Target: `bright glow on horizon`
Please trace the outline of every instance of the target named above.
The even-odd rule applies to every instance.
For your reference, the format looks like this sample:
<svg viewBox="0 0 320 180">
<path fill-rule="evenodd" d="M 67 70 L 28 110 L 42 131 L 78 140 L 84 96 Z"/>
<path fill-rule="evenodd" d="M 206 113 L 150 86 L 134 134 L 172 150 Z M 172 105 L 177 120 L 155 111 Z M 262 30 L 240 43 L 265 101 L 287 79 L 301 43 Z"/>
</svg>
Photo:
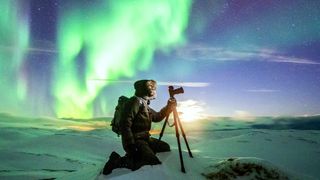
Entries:
<svg viewBox="0 0 320 180">
<path fill-rule="evenodd" d="M 194 100 L 186 100 L 188 101 L 184 101 L 178 102 L 177 110 L 179 114 L 179 118 L 184 122 L 191 122 L 203 119 L 204 117 L 203 112 L 204 114 L 204 109 L 201 103 L 198 102 Z"/>
<path fill-rule="evenodd" d="M 247 111 L 239 110 L 237 110 L 233 113 L 235 114 L 231 117 L 235 120 L 246 121 L 250 122 L 255 121 L 255 116 L 254 116 L 250 113 Z"/>
</svg>

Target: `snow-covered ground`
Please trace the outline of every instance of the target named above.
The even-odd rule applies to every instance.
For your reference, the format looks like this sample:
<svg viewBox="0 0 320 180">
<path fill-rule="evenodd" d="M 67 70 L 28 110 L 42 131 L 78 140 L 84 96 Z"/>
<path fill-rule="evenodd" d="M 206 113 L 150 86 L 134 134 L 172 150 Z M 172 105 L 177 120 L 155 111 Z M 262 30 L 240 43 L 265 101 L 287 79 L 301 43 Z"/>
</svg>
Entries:
<svg viewBox="0 0 320 180">
<path fill-rule="evenodd" d="M 110 118 L 102 118 L 87 120 L 42 118 L 30 118 L 13 116 L 8 114 L 0 114 L 0 179 L 135 179 L 204 179 L 208 178 L 215 179 L 246 179 L 250 178 L 279 179 L 320 179 L 320 142 L 319 117 L 305 118 L 258 118 L 254 121 L 239 121 L 228 118 L 217 118 L 189 123 L 183 123 L 194 158 L 188 156 L 184 142 L 181 138 L 186 174 L 181 172 L 176 139 L 173 128 L 166 127 L 163 139 L 171 145 L 172 151 L 158 154 L 163 164 L 155 166 L 145 166 L 135 172 L 125 169 L 116 169 L 109 176 L 98 175 L 112 150 L 124 155 L 119 138 L 110 129 L 109 123 Z M 161 128 L 162 123 L 153 125 L 155 136 Z"/>
</svg>

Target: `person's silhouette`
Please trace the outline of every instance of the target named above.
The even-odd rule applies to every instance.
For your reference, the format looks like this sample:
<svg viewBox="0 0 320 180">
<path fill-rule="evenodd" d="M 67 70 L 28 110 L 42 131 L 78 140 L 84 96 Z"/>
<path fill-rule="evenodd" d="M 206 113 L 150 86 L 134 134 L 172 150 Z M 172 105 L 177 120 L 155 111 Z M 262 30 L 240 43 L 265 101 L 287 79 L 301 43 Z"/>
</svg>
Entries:
<svg viewBox="0 0 320 180">
<path fill-rule="evenodd" d="M 170 146 L 165 142 L 151 137 L 149 131 L 150 131 L 152 122 L 159 122 L 164 119 L 167 115 L 171 113 L 172 108 L 176 106 L 176 101 L 173 99 L 168 100 L 167 105 L 158 112 L 149 107 L 150 101 L 156 98 L 156 81 L 152 80 L 139 80 L 134 83 L 135 95 L 130 98 L 126 104 L 124 110 L 120 123 L 122 145 L 127 154 L 122 157 L 117 152 L 112 152 L 107 163 L 104 165 L 103 174 L 110 174 L 114 168 L 127 168 L 133 170 L 139 169 L 142 165 L 151 165 L 162 164 L 155 154 L 158 152 L 163 152 L 170 151 Z"/>
</svg>

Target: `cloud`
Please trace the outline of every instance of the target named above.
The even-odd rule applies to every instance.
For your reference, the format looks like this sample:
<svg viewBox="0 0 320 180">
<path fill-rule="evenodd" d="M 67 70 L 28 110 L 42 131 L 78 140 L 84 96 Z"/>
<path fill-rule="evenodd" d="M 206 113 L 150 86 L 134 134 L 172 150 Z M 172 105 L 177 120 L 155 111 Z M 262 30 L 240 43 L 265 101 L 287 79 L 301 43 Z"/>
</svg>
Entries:
<svg viewBox="0 0 320 180">
<path fill-rule="evenodd" d="M 162 85 L 166 86 L 171 85 L 179 86 L 192 87 L 206 87 L 210 85 L 210 83 L 204 82 L 157 82 L 158 85 Z"/>
<path fill-rule="evenodd" d="M 49 41 L 41 40 L 34 40 L 26 49 L 27 52 L 28 50 L 28 53 L 34 53 L 55 54 L 59 53 L 55 47 L 56 46 L 53 42 Z M 15 52 L 19 47 L 11 45 L 4 46 L 0 45 L 0 50 L 4 51 Z"/>
<path fill-rule="evenodd" d="M 279 92 L 279 90 L 269 89 L 250 89 L 246 90 L 243 90 L 247 92 L 258 93 L 272 93 Z"/>
<path fill-rule="evenodd" d="M 50 53 L 54 54 L 58 53 L 58 51 L 54 49 L 49 49 L 41 48 L 31 47 L 26 49 L 31 53 Z"/>
<path fill-rule="evenodd" d="M 281 53 L 271 49 L 260 48 L 252 47 L 245 49 L 240 50 L 209 46 L 201 45 L 190 45 L 183 48 L 176 50 L 176 55 L 181 59 L 193 61 L 205 60 L 218 61 L 250 61 L 255 60 L 271 62 L 283 63 L 306 64 L 319 65 L 320 63 L 309 59 L 303 58 L 294 57 L 283 55 Z"/>
<path fill-rule="evenodd" d="M 171 82 L 157 81 L 157 85 L 162 86 L 171 86 L 169 85 L 176 86 L 193 87 L 206 87 L 210 85 L 210 83 L 206 82 Z M 105 81 L 112 83 L 125 83 L 132 84 L 136 81 L 128 80 L 121 80 L 105 79 L 101 79 L 98 78 L 94 79 L 90 79 L 90 81 L 100 81 L 107 82 Z"/>
<path fill-rule="evenodd" d="M 60 52 L 56 49 L 56 44 L 50 41 L 44 40 L 34 40 L 27 50 L 30 52 L 28 53 L 39 53 L 52 54 L 56 54 Z"/>
<path fill-rule="evenodd" d="M 247 111 L 241 110 L 235 110 L 233 115 L 232 118 L 233 120 L 237 120 L 251 122 L 255 120 L 255 118 L 252 114 Z"/>
</svg>

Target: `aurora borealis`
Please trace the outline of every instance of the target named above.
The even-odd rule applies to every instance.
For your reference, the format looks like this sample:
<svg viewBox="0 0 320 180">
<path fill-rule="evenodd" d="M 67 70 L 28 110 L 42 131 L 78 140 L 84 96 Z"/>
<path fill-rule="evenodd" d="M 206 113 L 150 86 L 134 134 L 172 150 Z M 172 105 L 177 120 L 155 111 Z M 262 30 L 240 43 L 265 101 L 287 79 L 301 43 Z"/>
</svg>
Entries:
<svg viewBox="0 0 320 180">
<path fill-rule="evenodd" d="M 129 96 L 133 93 L 132 84 L 121 82 L 147 78 L 165 82 L 203 82 L 210 85 L 203 87 L 185 87 L 186 93 L 180 96 L 180 102 L 191 102 L 204 108 L 207 115 L 241 115 L 246 114 L 259 115 L 310 115 L 319 113 L 320 103 L 320 69 L 320 1 L 278 1 L 246 0 L 242 1 L 226 0 L 115 0 L 72 0 L 68 1 L 56 0 L 1 1 L 0 12 L 0 84 L 0 112 L 37 116 L 49 116 L 83 118 L 111 115 L 118 97 L 124 94 Z M 163 105 L 168 97 L 165 86 L 159 86 L 158 100 L 153 103 L 156 110 Z"/>
<path fill-rule="evenodd" d="M 153 55 L 156 49 L 167 48 L 181 42 L 183 39 L 182 34 L 186 27 L 190 2 L 188 0 L 146 1 L 136 1 L 126 0 L 124 1 L 101 1 L 101 3 L 86 7 L 81 4 L 74 3 L 62 11 L 59 20 L 58 39 L 59 37 L 59 60 L 55 68 L 54 93 L 56 100 L 56 113 L 61 116 L 71 116 L 92 117 L 92 111 L 93 101 L 98 97 L 101 90 L 106 86 L 106 82 L 102 83 L 93 83 L 86 80 L 97 78 L 118 79 L 124 77 L 132 78 L 137 70 L 147 70 L 151 63 Z M 80 73 L 77 64 L 81 63 L 78 57 L 83 51 L 85 68 Z"/>
<path fill-rule="evenodd" d="M 0 105 L 0 108 L 6 110 L 14 109 L 18 109 L 25 104 L 23 104 L 23 100 L 26 96 L 27 86 L 26 77 L 24 77 L 23 65 L 26 53 L 29 43 L 29 38 L 28 9 L 27 4 L 23 2 L 11 1 L 2 1 L 0 8 L 0 37 L 1 41 L 0 48 L 0 74 L 1 78 L 0 83 L 1 100 L 6 103 Z"/>
</svg>

